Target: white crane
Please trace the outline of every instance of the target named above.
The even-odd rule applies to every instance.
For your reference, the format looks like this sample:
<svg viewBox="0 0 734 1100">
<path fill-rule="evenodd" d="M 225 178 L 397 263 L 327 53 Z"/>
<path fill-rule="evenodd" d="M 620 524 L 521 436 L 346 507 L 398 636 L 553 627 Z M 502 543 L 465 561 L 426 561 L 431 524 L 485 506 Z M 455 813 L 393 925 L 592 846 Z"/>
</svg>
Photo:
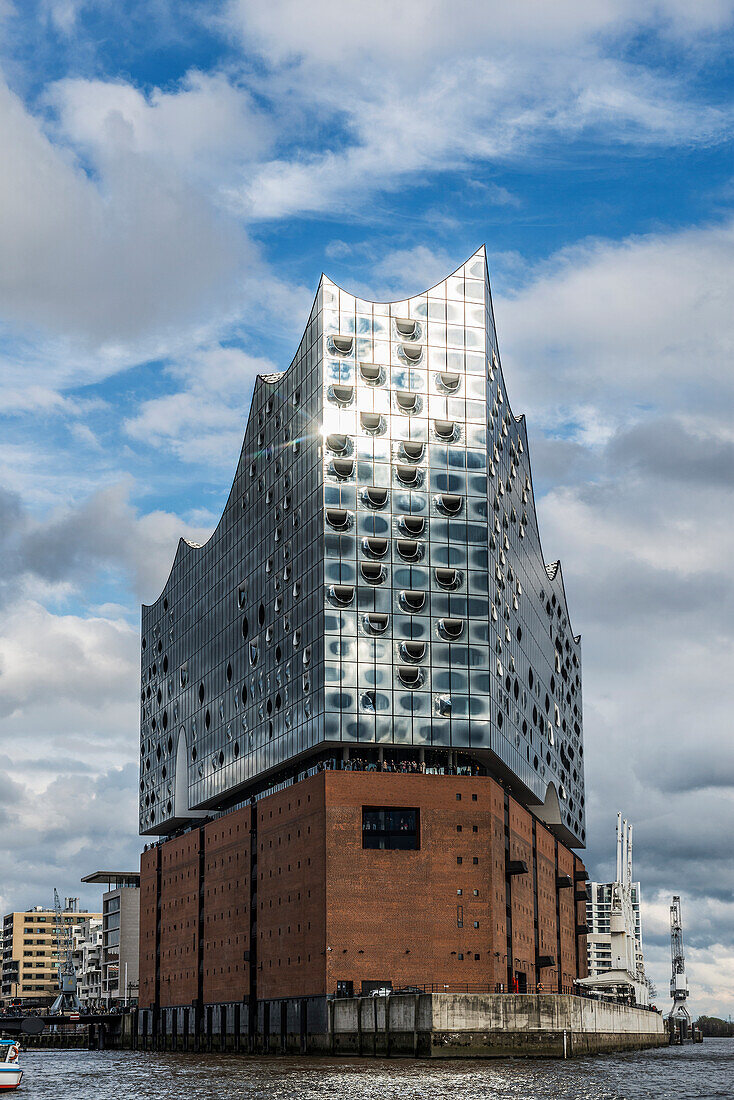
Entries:
<svg viewBox="0 0 734 1100">
<path fill-rule="evenodd" d="M 670 986 L 670 993 L 673 1000 L 673 1005 L 669 1018 L 672 1024 L 680 1024 L 682 1038 L 686 1037 L 692 1027 L 691 1016 L 686 1003 L 689 993 L 685 965 L 683 945 L 681 903 L 679 896 L 673 896 L 673 902 L 670 909 L 672 976 Z"/>
</svg>

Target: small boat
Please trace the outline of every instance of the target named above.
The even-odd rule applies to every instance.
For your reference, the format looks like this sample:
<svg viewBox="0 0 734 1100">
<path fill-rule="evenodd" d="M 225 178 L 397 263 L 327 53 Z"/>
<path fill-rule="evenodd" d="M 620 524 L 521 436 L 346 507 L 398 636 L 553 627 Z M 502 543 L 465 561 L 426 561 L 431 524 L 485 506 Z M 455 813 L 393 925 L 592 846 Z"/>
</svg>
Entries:
<svg viewBox="0 0 734 1100">
<path fill-rule="evenodd" d="M 20 1084 L 23 1074 L 18 1062 L 20 1047 L 18 1042 L 14 1040 L 0 1040 L 0 1091 L 9 1091 L 17 1089 Z"/>
</svg>

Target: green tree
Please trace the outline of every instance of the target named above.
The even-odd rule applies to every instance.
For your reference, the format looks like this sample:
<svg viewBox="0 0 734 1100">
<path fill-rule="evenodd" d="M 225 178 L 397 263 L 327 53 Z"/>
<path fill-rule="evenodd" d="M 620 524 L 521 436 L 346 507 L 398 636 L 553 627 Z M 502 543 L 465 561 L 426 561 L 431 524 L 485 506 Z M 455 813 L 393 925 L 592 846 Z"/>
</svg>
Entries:
<svg viewBox="0 0 734 1100">
<path fill-rule="evenodd" d="M 702 1015 L 695 1022 L 695 1026 L 700 1029 L 703 1037 L 734 1037 L 734 1024 L 730 1022 L 717 1017 Z"/>
</svg>

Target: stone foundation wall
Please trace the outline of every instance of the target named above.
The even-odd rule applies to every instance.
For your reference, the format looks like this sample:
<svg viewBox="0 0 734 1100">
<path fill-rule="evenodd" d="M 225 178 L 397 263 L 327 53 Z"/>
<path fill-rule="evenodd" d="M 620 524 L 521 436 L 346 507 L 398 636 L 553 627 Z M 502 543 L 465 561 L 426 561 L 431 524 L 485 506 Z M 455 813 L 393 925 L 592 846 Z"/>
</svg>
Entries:
<svg viewBox="0 0 734 1100">
<path fill-rule="evenodd" d="M 440 1058 L 511 1057 L 570 1057 L 608 1051 L 633 1050 L 664 1045 L 668 1042 L 661 1014 L 643 1009 L 606 1003 L 569 995 L 457 994 L 408 994 L 391 996 L 330 999 L 317 997 L 259 1002 L 252 1021 L 246 1004 L 208 1005 L 198 1012 L 194 1007 L 163 1009 L 157 1019 L 149 1009 L 140 1012 L 130 1038 L 131 1044 L 143 1049 L 341 1055 L 386 1057 L 399 1056 Z"/>
</svg>

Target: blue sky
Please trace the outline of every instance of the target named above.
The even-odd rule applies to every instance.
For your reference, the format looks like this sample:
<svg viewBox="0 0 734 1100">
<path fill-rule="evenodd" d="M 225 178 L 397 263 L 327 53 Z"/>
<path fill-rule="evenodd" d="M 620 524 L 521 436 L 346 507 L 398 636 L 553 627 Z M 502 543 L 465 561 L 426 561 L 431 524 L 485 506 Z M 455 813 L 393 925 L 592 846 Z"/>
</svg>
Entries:
<svg viewBox="0 0 734 1100">
<path fill-rule="evenodd" d="M 503 362 L 514 411 L 527 414 L 545 552 L 562 559 L 574 625 L 583 635 L 591 872 L 601 878 L 611 870 L 616 809 L 635 822 L 650 969 L 663 991 L 667 972 L 667 906 L 672 892 L 683 894 L 696 1009 L 734 1012 L 732 665 L 731 495 L 734 488 L 732 80 L 734 5 L 728 0 L 637 0 L 402 3 L 196 2 L 84 0 L 0 0 L 0 764 L 0 823 L 14 844 L 0 856 L 2 906 L 48 901 L 54 884 L 67 895 L 96 864 L 134 862 L 139 603 L 154 598 L 167 574 L 179 534 L 205 539 L 229 490 L 256 371 L 284 368 L 295 350 L 321 271 L 366 297 L 398 299 L 436 282 L 486 242 Z"/>
</svg>

